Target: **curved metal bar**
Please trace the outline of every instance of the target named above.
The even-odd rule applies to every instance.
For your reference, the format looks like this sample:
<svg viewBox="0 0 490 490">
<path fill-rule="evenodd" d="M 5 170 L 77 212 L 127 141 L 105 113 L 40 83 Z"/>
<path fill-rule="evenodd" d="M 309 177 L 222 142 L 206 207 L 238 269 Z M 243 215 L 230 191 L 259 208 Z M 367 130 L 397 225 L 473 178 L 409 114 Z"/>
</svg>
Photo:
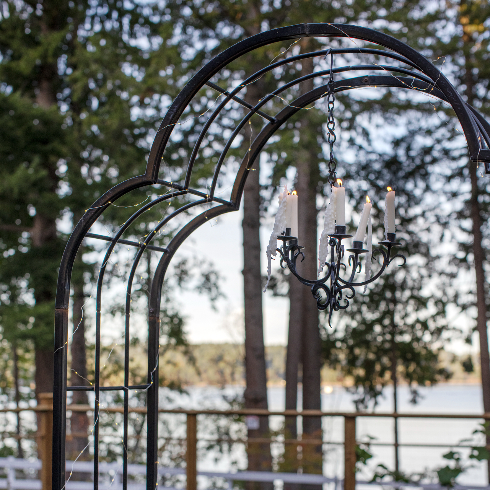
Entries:
<svg viewBox="0 0 490 490">
<path fill-rule="evenodd" d="M 141 258 L 148 245 L 159 230 L 174 218 L 183 212 L 197 205 L 207 202 L 205 199 L 189 203 L 181 207 L 159 222 L 157 225 L 146 237 L 142 247 L 140 247 L 136 253 L 128 279 L 125 309 L 125 347 L 124 370 L 124 387 L 126 388 L 124 392 L 123 435 L 123 490 L 127 490 L 127 440 L 129 417 L 128 409 L 129 398 L 127 388 L 129 385 L 129 368 L 130 322 L 131 294 L 134 277 Z M 173 194 L 185 194 L 185 191 Z M 158 430 L 156 425 L 154 430 Z"/>
<path fill-rule="evenodd" d="M 78 250 L 85 235 L 93 224 L 110 204 L 128 192 L 152 183 L 144 176 L 137 176 L 115 186 L 98 199 L 84 215 L 75 228 L 68 241 L 59 268 L 55 307 L 54 352 L 53 416 L 52 484 L 54 489 L 61 490 L 65 485 L 65 450 L 66 428 L 66 397 L 67 375 L 67 359 L 69 303 L 70 285 L 74 261 Z"/>
<path fill-rule="evenodd" d="M 310 286 L 314 286 L 316 284 L 324 283 L 328 280 L 332 273 L 333 269 L 331 264 L 327 264 L 327 271 L 325 275 L 320 279 L 315 279 L 311 280 L 301 277 L 296 271 L 295 263 L 290 260 L 287 253 L 278 248 L 279 249 L 275 249 L 280 253 L 281 257 L 281 262 L 286 262 L 287 266 L 290 271 L 302 284 Z"/>
<path fill-rule="evenodd" d="M 262 149 L 273 134 L 291 117 L 301 109 L 324 96 L 327 89 L 327 85 L 322 85 L 303 95 L 291 103 L 275 116 L 276 122 L 265 125 L 252 144 L 250 150 L 244 157 L 237 174 L 231 195 L 230 200 L 237 207 L 239 207 L 244 185 L 249 171 Z M 417 90 L 417 92 L 428 93 L 426 82 L 404 77 L 382 76 L 363 76 L 350 79 L 334 81 L 333 86 L 334 92 L 336 93 L 348 90 L 372 86 L 392 88 L 400 88 Z M 435 88 L 431 88 L 429 95 L 433 96 L 442 100 L 447 101 L 443 92 Z"/>
<path fill-rule="evenodd" d="M 219 205 L 204 212 L 194 218 L 180 230 L 167 246 L 168 253 L 164 254 L 161 258 L 158 266 L 155 272 L 150 297 L 150 315 L 155 315 L 160 309 L 160 304 L 161 288 L 165 274 L 171 259 L 183 242 L 198 228 L 211 219 L 226 213 L 238 210 L 234 206 L 224 205 Z"/>
<path fill-rule="evenodd" d="M 56 309 L 68 308 L 69 302 L 70 286 L 71 274 L 74 260 L 82 241 L 86 234 L 94 223 L 108 206 L 127 193 L 138 188 L 154 184 L 144 176 L 137 176 L 116 185 L 94 202 L 77 224 L 68 241 L 64 251 L 60 266 L 58 277 L 56 300 Z"/>
<path fill-rule="evenodd" d="M 191 100 L 212 77 L 232 61 L 253 50 L 276 42 L 307 37 L 344 37 L 364 40 L 392 50 L 399 61 L 406 63 L 431 79 L 431 83 L 414 80 L 412 86 L 424 83 L 428 86 L 435 86 L 431 93 L 441 92 L 441 98 L 451 105 L 464 131 L 472 160 L 486 162 L 486 171 L 490 174 L 490 150 L 479 143 L 483 139 L 488 144 L 490 127 L 479 113 L 466 105 L 459 94 L 443 74 L 429 61 L 411 47 L 386 34 L 362 27 L 339 24 L 301 24 L 261 33 L 235 44 L 214 58 L 193 77 L 176 98 L 163 119 L 152 146 L 145 174 L 133 178 L 114 187 L 101 197 L 85 214 L 77 225 L 66 246 L 61 263 L 57 286 L 55 319 L 54 392 L 53 486 L 54 490 L 61 490 L 65 484 L 65 456 L 64 452 L 66 424 L 67 344 L 70 283 L 74 260 L 82 240 L 92 225 L 109 205 L 123 195 L 139 187 L 156 183 L 164 151 L 174 127 Z M 266 141 L 280 126 L 299 109 L 288 107 L 279 113 L 283 122 L 266 125 L 254 142 L 253 159 L 249 165 L 243 162 L 237 175 L 232 194 L 232 205 L 218 206 L 200 215 L 185 226 L 171 242 L 174 249 L 162 257 L 152 287 L 150 298 L 148 365 L 149 380 L 153 382 L 148 391 L 148 423 L 157 424 L 158 348 L 158 316 L 162 283 L 169 262 L 178 247 L 190 234 L 208 218 L 236 210 L 240 202 L 247 173 Z M 149 469 L 148 488 L 154 488 L 156 481 L 157 441 L 154 437 L 148 445 Z M 414 88 L 402 86 L 398 79 L 391 77 L 360 77 L 356 82 L 358 87 L 370 85 L 360 80 L 384 79 L 387 87 Z M 295 102 L 306 105 L 322 95 L 312 92 Z M 337 91 L 353 89 L 353 81 L 349 80 L 350 86 L 337 85 Z M 366 48 L 350 48 L 353 54 Z M 292 63 L 292 58 L 285 58 L 281 63 Z M 376 49 L 375 55 L 386 55 Z"/>
<path fill-rule="evenodd" d="M 384 259 L 381 268 L 377 273 L 377 274 L 370 278 L 369 280 L 357 283 L 351 282 L 351 280 L 347 281 L 343 280 L 339 275 L 337 279 L 343 284 L 347 287 L 348 286 L 357 287 L 366 285 L 374 281 L 381 276 L 384 271 L 390 264 L 389 255 L 382 249 L 376 250 L 383 255 Z"/>
<path fill-rule="evenodd" d="M 327 76 L 331 73 L 342 73 L 348 71 L 381 71 L 398 72 L 410 75 L 414 78 L 424 81 L 430 84 L 431 80 L 427 77 L 413 72 L 407 69 L 383 65 L 379 65 L 373 68 L 371 65 L 354 65 L 335 68 L 312 73 L 299 78 L 287 83 L 261 99 L 247 114 L 236 127 L 226 144 L 221 154 L 216 166 L 210 190 L 210 197 L 213 198 L 215 189 L 220 171 L 225 157 L 235 138 L 254 114 L 258 112 L 263 105 L 289 88 L 312 78 Z M 274 124 L 276 120 L 270 122 Z M 325 94 L 327 93 L 328 89 L 326 89 Z"/>
<path fill-rule="evenodd" d="M 467 106 L 471 112 L 475 119 L 475 121 L 482 135 L 487 147 L 487 149 L 490 148 L 490 124 L 485 120 L 480 112 L 471 105 L 467 104 Z"/>
<path fill-rule="evenodd" d="M 415 68 L 417 66 L 402 56 L 378 50 L 366 48 L 339 48 L 337 49 L 328 49 L 311 52 L 289 57 L 269 65 L 252 74 L 230 92 L 228 92 L 226 97 L 213 112 L 202 129 L 192 151 L 187 168 L 184 188 L 188 188 L 190 184 L 191 173 L 199 150 L 203 140 L 209 128 L 221 111 L 241 90 L 261 76 L 270 71 L 283 65 L 309 58 L 323 56 L 329 53 L 334 54 L 346 54 L 350 53 L 363 54 L 375 54 L 398 60 Z M 341 68 L 335 68 L 331 73 L 346 71 Z M 258 113 L 260 109 L 254 108 L 252 113 Z M 371 64 L 368 69 L 380 69 L 378 64 L 378 68 L 374 68 Z M 425 76 L 424 79 L 431 80 Z M 287 87 L 294 85 L 294 82 Z M 330 73 L 330 69 L 325 72 Z M 411 74 L 413 72 L 407 71 Z"/>
<path fill-rule="evenodd" d="M 101 306 L 100 302 L 101 298 L 100 288 L 101 289 L 105 272 L 106 266 L 112 253 L 114 248 L 122 235 L 136 219 L 152 207 L 157 204 L 166 200 L 183 195 L 188 193 L 185 191 L 178 191 L 173 193 L 160 196 L 156 199 L 145 205 L 137 211 L 129 218 L 124 223 L 120 228 L 112 240 L 110 245 L 107 250 L 99 272 L 97 288 L 97 301 L 96 299 L 97 309 Z"/>
<path fill-rule="evenodd" d="M 130 313 L 130 301 L 133 281 L 136 270 L 142 255 L 147 245 L 153 238 L 158 231 L 170 221 L 178 215 L 187 210 L 195 206 L 208 202 L 207 198 L 189 203 L 181 207 L 159 222 L 146 238 L 143 246 L 136 252 L 132 267 L 128 279 L 126 299 L 126 318 L 129 319 Z M 164 256 L 171 253 L 170 249 L 166 249 L 169 251 Z"/>
<path fill-rule="evenodd" d="M 100 377 L 100 353 L 101 315 L 102 287 L 107 264 L 114 249 L 120 238 L 123 234 L 136 219 L 152 207 L 159 203 L 177 196 L 186 194 L 185 190 L 172 193 L 160 196 L 153 201 L 143 206 L 134 213 L 120 228 L 112 240 L 107 250 L 100 268 L 98 277 L 96 295 L 96 327 L 95 332 L 96 338 L 95 369 L 94 388 L 95 392 L 94 413 L 94 474 L 98 475 L 98 463 L 99 427 Z M 123 437 L 124 450 L 123 455 L 123 487 L 127 480 L 127 457 L 126 453 L 127 443 L 127 426 L 125 422 L 123 428 L 124 432 Z M 124 393 L 124 417 L 126 423 L 126 415 L 128 399 L 128 394 L 126 390 Z M 127 379 L 129 375 L 126 364 L 127 358 L 125 355 L 125 381 L 124 386 L 128 385 Z M 127 325 L 125 335 L 129 335 Z"/>
<path fill-rule="evenodd" d="M 233 206 L 225 205 L 220 205 L 204 212 L 193 219 L 182 228 L 167 246 L 168 252 L 162 256 L 155 272 L 151 287 L 149 305 L 149 316 L 148 369 L 149 376 L 148 381 L 150 385 L 147 394 L 147 429 L 158 427 L 158 393 L 159 337 L 161 294 L 163 282 L 169 263 L 182 243 L 198 228 L 210 219 L 236 210 Z M 158 472 L 157 468 L 158 456 L 157 437 L 153 437 L 148 441 L 147 450 L 147 490 L 155 490 Z"/>
<path fill-rule="evenodd" d="M 469 147 L 471 159 L 479 161 L 490 161 L 490 150 L 484 150 L 480 148 L 477 133 L 477 129 L 460 95 L 443 74 L 426 58 L 408 45 L 386 34 L 363 27 L 343 24 L 300 24 L 261 33 L 246 39 L 232 46 L 218 55 L 200 70 L 188 83 L 176 98 L 163 120 L 153 143 L 147 167 L 146 176 L 153 180 L 157 179 L 164 150 L 174 127 L 187 105 L 208 80 L 233 60 L 255 49 L 275 42 L 306 37 L 347 37 L 371 42 L 389 49 L 409 60 L 413 66 L 432 79 L 454 109 L 462 127 Z"/>
</svg>

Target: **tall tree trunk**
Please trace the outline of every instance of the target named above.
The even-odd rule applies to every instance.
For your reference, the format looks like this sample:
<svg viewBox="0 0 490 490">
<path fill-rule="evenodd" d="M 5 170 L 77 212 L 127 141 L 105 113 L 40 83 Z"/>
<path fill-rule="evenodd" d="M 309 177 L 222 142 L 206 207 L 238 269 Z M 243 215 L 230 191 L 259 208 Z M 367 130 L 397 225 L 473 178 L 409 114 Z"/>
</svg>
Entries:
<svg viewBox="0 0 490 490">
<path fill-rule="evenodd" d="M 286 364 L 286 408 L 295 409 L 297 405 L 297 389 L 299 366 L 302 361 L 302 409 L 321 409 L 321 391 L 320 380 L 321 358 L 318 312 L 315 301 L 310 290 L 292 277 L 289 290 L 290 308 L 288 342 Z M 297 177 L 296 188 L 298 195 L 299 231 L 299 243 L 305 247 L 305 261 L 298 264 L 298 271 L 302 276 L 314 278 L 317 274 L 317 218 L 316 197 L 319 173 L 318 166 L 318 155 L 321 151 L 317 139 L 318 128 L 311 121 L 309 111 L 304 111 L 304 116 L 301 120 L 301 135 L 300 148 L 297 154 Z M 303 444 L 301 455 L 297 455 L 295 446 L 286 448 L 285 461 L 292 471 L 297 470 L 296 457 L 300 458 L 303 473 L 322 473 L 322 444 Z M 321 417 L 303 417 L 303 439 L 308 440 L 322 438 Z M 286 435 L 296 436 L 296 420 L 286 420 Z M 313 72 L 313 59 L 303 60 L 302 75 Z M 313 79 L 300 85 L 303 93 L 313 90 Z M 309 40 L 303 40 L 302 51 L 309 50 Z M 293 490 L 299 486 L 288 484 L 284 489 Z M 320 486 L 302 485 L 302 488 L 320 488 Z"/>
<path fill-rule="evenodd" d="M 39 338 L 35 340 L 35 392 L 38 404 L 40 403 L 39 395 L 42 393 L 53 393 L 54 371 L 53 342 L 51 339 L 53 334 L 52 321 L 52 316 L 38 315 L 35 320 Z M 31 238 L 34 251 L 37 249 L 39 260 L 43 260 L 43 256 L 50 254 L 56 249 L 56 222 L 37 213 L 34 219 L 34 225 L 31 231 Z M 34 292 L 36 306 L 49 305 L 54 310 L 55 292 L 56 285 L 53 277 L 53 283 L 48 286 L 46 278 L 42 278 Z M 37 427 L 41 427 L 41 417 L 39 411 L 37 414 Z M 42 460 L 42 447 L 38 446 L 38 458 Z"/>
<path fill-rule="evenodd" d="M 315 409 L 321 410 L 321 344 L 319 328 L 318 313 L 316 302 L 309 288 L 303 287 L 301 303 L 302 319 L 302 375 L 303 397 L 303 410 Z M 317 253 L 316 246 L 317 242 L 316 203 L 316 182 L 312 159 L 316 157 L 315 152 L 307 150 L 305 154 L 305 158 L 298 162 L 298 181 L 297 186 L 299 198 L 298 214 L 299 218 L 299 234 L 304 245 L 305 259 L 301 272 L 304 277 L 315 278 L 317 273 Z M 302 465 L 304 473 L 322 473 L 322 444 L 304 446 L 303 451 Z M 303 439 L 322 439 L 321 417 L 303 417 Z"/>
<path fill-rule="evenodd" d="M 472 222 L 473 246 L 474 263 L 476 278 L 477 331 L 479 335 L 480 353 L 481 379 L 484 413 L 490 413 L 490 363 L 487 324 L 487 313 L 484 261 L 485 255 L 482 243 L 483 239 L 482 232 L 482 221 L 480 204 L 478 200 L 479 193 L 476 163 L 469 161 L 468 166 L 471 181 L 470 214 Z M 460 22 L 463 28 L 464 77 L 464 82 L 466 86 L 465 94 L 469 104 L 473 105 L 475 97 L 475 82 L 473 70 L 472 51 L 474 46 L 473 33 L 470 26 L 460 18 Z M 468 0 L 460 0 L 460 15 L 465 16 L 470 6 Z M 487 477 L 490 484 L 490 459 L 487 468 Z M 487 436 L 486 445 L 490 447 L 490 436 Z"/>
<path fill-rule="evenodd" d="M 73 276 L 73 304 L 72 308 L 73 328 L 73 334 L 70 347 L 71 355 L 71 371 L 70 382 L 72 386 L 88 386 L 87 360 L 85 336 L 85 320 L 84 309 L 85 297 L 83 289 L 83 272 L 81 269 L 77 274 Z M 73 460 L 77 458 L 83 460 L 89 457 L 88 448 L 88 435 L 89 421 L 87 412 L 72 412 L 70 420 L 71 433 L 71 437 L 67 444 L 67 451 L 69 459 Z M 72 404 L 87 405 L 89 400 L 86 391 L 74 391 L 72 394 Z M 80 258 L 77 262 L 80 268 L 82 267 L 82 262 Z M 83 256 L 83 250 L 79 249 L 79 257 Z"/>
<path fill-rule="evenodd" d="M 14 340 L 12 345 L 13 367 L 14 386 L 15 394 L 15 398 L 16 408 L 19 409 L 20 399 L 20 391 L 19 368 L 19 364 L 17 344 Z M 21 432 L 21 417 L 20 412 L 17 412 L 17 423 L 16 427 L 17 445 L 17 457 L 23 460 L 24 456 L 22 445 Z"/>
<path fill-rule="evenodd" d="M 263 332 L 262 296 L 260 266 L 260 240 L 259 236 L 260 222 L 260 208 L 259 163 L 257 159 L 254 170 L 249 173 L 243 194 L 244 206 L 244 216 L 242 224 L 243 231 L 244 265 L 243 273 L 244 277 L 245 344 L 245 366 L 246 388 L 244 395 L 246 408 L 268 409 L 265 353 Z M 270 445 L 263 443 L 249 443 L 247 451 L 248 455 L 248 469 L 252 471 L 271 471 Z M 255 428 L 251 425 L 248 430 L 248 438 L 268 437 L 268 424 L 268 417 L 259 417 L 259 427 Z M 264 488 L 269 485 L 251 483 L 248 488 Z"/>
<path fill-rule="evenodd" d="M 248 176 L 244 189 L 243 197 L 244 215 L 242 224 L 243 236 L 244 268 L 243 267 L 244 283 L 245 354 L 245 367 L 246 387 L 244 395 L 245 408 L 268 409 L 266 367 L 263 326 L 262 283 L 260 260 L 260 184 L 259 180 L 260 172 L 260 163 L 258 158 Z M 248 469 L 252 471 L 272 471 L 272 461 L 269 443 L 258 442 L 249 442 L 247 446 L 248 464 Z M 250 2 L 248 13 L 250 23 L 247 27 L 247 35 L 253 35 L 260 32 L 260 5 L 255 2 Z M 268 417 L 262 415 L 259 419 L 259 427 L 255 428 L 253 423 L 249 424 L 248 433 L 249 439 L 270 437 Z M 247 86 L 244 98 L 250 104 L 255 105 L 263 95 L 263 81 L 259 80 Z M 256 482 L 250 482 L 246 487 L 250 490 L 255 489 L 272 490 L 272 483 Z M 256 135 L 260 129 L 259 125 L 255 122 L 256 115 L 249 128 Z M 250 65 L 255 71 L 262 67 L 259 61 L 252 58 Z M 250 137 L 246 134 L 242 147 L 246 152 L 249 148 Z M 248 419 L 252 422 L 256 419 Z"/>
<path fill-rule="evenodd" d="M 39 393 L 52 392 L 53 388 L 53 370 L 54 368 L 52 343 L 41 337 L 35 344 L 35 374 L 36 396 L 38 398 Z M 55 220 L 38 213 L 34 218 L 34 224 L 30 234 L 32 242 L 33 250 L 39 254 L 39 260 L 43 260 L 43 256 L 50 252 L 57 240 L 56 225 Z M 54 305 L 56 284 L 54 283 L 49 285 L 41 280 L 35 290 L 34 294 L 36 305 Z M 38 324 L 37 328 L 42 332 L 49 331 L 48 326 L 43 324 L 48 320 L 45 317 L 41 316 L 35 319 Z"/>
<path fill-rule="evenodd" d="M 309 111 L 304 111 L 301 121 L 301 149 L 298 153 L 297 176 L 299 231 L 300 244 L 304 245 L 305 258 L 300 272 L 304 277 L 313 278 L 317 277 L 317 213 L 316 200 L 319 177 L 319 156 L 321 149 L 318 140 L 318 127 L 311 118 Z M 321 345 L 318 314 L 316 302 L 309 288 L 303 286 L 301 301 L 302 333 L 302 374 L 303 396 L 303 410 L 315 409 L 321 410 Z M 303 446 L 302 468 L 304 473 L 322 473 L 322 443 L 318 444 L 307 444 Z M 321 417 L 303 417 L 303 438 L 321 440 L 322 436 Z M 313 72 L 313 57 L 303 61 L 302 76 Z M 313 90 L 313 78 L 302 84 L 301 88 L 303 93 Z M 303 49 L 308 50 L 312 48 L 310 40 L 306 40 Z M 322 488 L 314 485 L 307 486 L 301 488 Z"/>
<path fill-rule="evenodd" d="M 54 368 L 53 345 L 53 337 L 54 333 L 52 315 L 48 317 L 41 315 L 36 318 L 36 329 L 44 333 L 35 343 L 35 392 L 39 404 L 39 393 L 53 392 Z M 56 214 L 51 210 L 36 209 L 32 228 L 30 234 L 33 252 L 37 255 L 39 260 L 50 259 L 57 248 Z M 57 75 L 57 63 L 50 61 L 43 61 L 39 67 L 38 86 L 36 94 L 36 103 L 43 109 L 48 109 L 58 104 L 54 85 Z M 54 308 L 56 282 L 50 283 L 49 277 L 40 277 L 36 282 L 34 297 L 36 306 L 45 305 L 50 305 Z M 59 6 L 54 1 L 50 2 L 42 2 L 42 16 L 40 22 L 42 34 L 47 35 L 52 31 L 60 28 L 57 21 Z M 58 183 L 57 168 L 57 161 L 46 159 L 43 164 L 49 180 L 49 192 L 56 192 Z M 37 420 L 39 428 L 40 419 L 38 414 Z"/>
</svg>

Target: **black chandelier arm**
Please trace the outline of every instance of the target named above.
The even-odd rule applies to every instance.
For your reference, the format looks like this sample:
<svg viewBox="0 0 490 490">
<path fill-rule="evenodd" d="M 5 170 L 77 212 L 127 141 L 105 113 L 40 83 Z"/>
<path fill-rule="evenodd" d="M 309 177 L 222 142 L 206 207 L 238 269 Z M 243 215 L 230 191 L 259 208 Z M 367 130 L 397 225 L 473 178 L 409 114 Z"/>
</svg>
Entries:
<svg viewBox="0 0 490 490">
<path fill-rule="evenodd" d="M 336 295 L 335 293 L 336 299 L 334 306 L 333 304 L 333 309 L 336 311 L 347 308 L 350 304 L 349 300 L 354 298 L 355 294 L 354 286 L 350 285 L 347 285 L 336 288 Z M 352 294 L 347 294 L 343 298 L 343 290 L 348 290 Z M 345 303 L 343 306 L 339 301 L 344 301 Z"/>
<path fill-rule="evenodd" d="M 339 280 L 344 283 L 347 284 L 352 284 L 356 274 L 361 272 L 362 266 L 361 267 L 361 262 L 359 260 L 359 254 L 352 254 L 354 255 L 350 255 L 348 261 L 349 265 L 352 269 L 351 275 L 349 279 L 345 281 L 341 279 L 340 274 L 339 276 Z M 346 270 L 347 268 L 344 263 L 344 266 Z"/>
<path fill-rule="evenodd" d="M 330 288 L 326 284 L 318 282 L 312 286 L 311 290 L 314 297 L 317 302 L 317 310 L 323 311 L 329 308 L 329 306 L 332 311 L 332 301 L 333 297 Z M 325 292 L 327 298 L 322 298 L 319 292 L 320 289 Z"/>
<path fill-rule="evenodd" d="M 397 258 L 401 258 L 404 262 L 398 266 L 402 267 L 406 264 L 406 257 L 401 254 L 397 254 L 391 257 L 390 258 L 390 254 L 391 246 L 386 251 L 382 249 L 377 249 L 372 252 L 374 253 L 379 253 L 383 255 L 383 262 L 379 271 L 373 276 L 366 281 L 358 282 L 353 282 L 355 275 L 356 269 L 357 267 L 353 269 L 353 272 L 349 280 L 344 280 L 339 275 L 338 281 L 346 286 L 350 286 L 357 287 L 364 286 L 373 282 L 380 277 L 389 265 Z M 354 254 L 349 257 L 349 262 L 353 260 L 355 264 L 361 265 L 358 259 L 358 254 Z"/>
<path fill-rule="evenodd" d="M 388 265 L 397 258 L 401 258 L 403 261 L 403 263 L 398 265 L 400 266 L 399 267 L 405 266 L 407 261 L 405 256 L 401 254 L 395 254 L 390 260 Z"/>
<path fill-rule="evenodd" d="M 290 271 L 302 284 L 313 287 L 317 285 L 325 283 L 330 277 L 335 264 L 327 264 L 327 271 L 324 277 L 320 279 L 310 280 L 304 278 L 297 273 L 296 268 L 296 261 L 298 256 L 302 255 L 304 256 L 302 252 L 298 252 L 293 255 L 293 262 L 288 256 L 289 252 L 299 248 L 297 245 L 290 247 L 285 246 L 286 250 L 284 251 L 279 248 L 275 249 L 281 256 L 280 262 L 283 269 L 284 269 L 284 261 Z"/>
<path fill-rule="evenodd" d="M 379 249 L 375 251 L 383 254 L 383 262 L 379 271 L 372 277 L 369 280 L 361 282 L 353 282 L 353 277 L 349 278 L 349 280 L 345 280 L 338 276 L 338 281 L 343 284 L 347 286 L 347 285 L 351 286 L 356 287 L 362 286 L 370 283 L 374 281 L 381 276 L 384 271 L 388 266 L 390 262 L 389 257 L 389 253 L 387 253 L 383 250 Z M 361 264 L 358 260 L 358 255 L 360 254 L 350 255 L 350 259 L 352 256 L 355 263 Z M 353 272 L 355 276 L 356 267 Z"/>
<path fill-rule="evenodd" d="M 362 267 L 361 263 L 358 259 L 357 255 L 354 254 L 349 256 L 348 263 L 351 268 L 352 266 L 355 272 L 356 273 L 360 273 L 362 269 Z M 354 262 L 355 268 L 352 263 L 352 262 Z M 358 266 L 359 270 L 357 272 L 357 268 Z M 353 279 L 348 282 L 352 282 Z"/>
</svg>

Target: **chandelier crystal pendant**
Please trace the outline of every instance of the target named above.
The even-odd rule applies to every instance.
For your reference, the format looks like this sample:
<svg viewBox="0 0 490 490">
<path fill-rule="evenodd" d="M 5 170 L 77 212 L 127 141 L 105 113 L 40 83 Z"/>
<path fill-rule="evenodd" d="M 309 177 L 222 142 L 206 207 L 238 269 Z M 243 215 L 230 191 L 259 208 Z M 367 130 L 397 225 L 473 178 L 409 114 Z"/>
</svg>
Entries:
<svg viewBox="0 0 490 490">
<path fill-rule="evenodd" d="M 320 240 L 318 279 L 306 279 L 297 272 L 297 262 L 300 255 L 304 261 L 303 247 L 298 242 L 298 197 L 295 191 L 291 194 L 285 189 L 279 198 L 279 208 L 267 251 L 269 263 L 268 272 L 270 280 L 272 257 L 279 253 L 281 268 L 287 267 L 300 282 L 310 287 L 319 309 L 329 311 L 328 321 L 330 326 L 333 312 L 347 308 L 351 299 L 355 296 L 355 287 L 365 287 L 379 278 L 395 258 L 401 258 L 403 262 L 400 266 L 406 265 L 406 258 L 400 254 L 392 254 L 392 249 L 400 245 L 396 242 L 395 223 L 395 191 L 389 186 L 385 203 L 385 239 L 379 243 L 382 247 L 373 251 L 372 246 L 372 226 L 370 212 L 373 205 L 367 195 L 355 237 L 347 233 L 345 222 L 345 191 L 341 179 L 337 179 L 333 146 L 336 139 L 333 112 L 335 97 L 330 83 L 327 95 L 328 107 L 328 142 L 330 146 L 329 174 L 330 190 L 330 203 L 326 206 L 325 225 Z M 380 269 L 373 275 L 371 269 L 373 255 L 379 257 Z M 352 248 L 345 249 L 344 240 L 353 237 Z M 358 280 L 362 271 L 363 261 L 365 275 L 364 280 Z M 367 245 L 363 247 L 367 229 Z M 277 240 L 283 243 L 277 248 Z M 346 266 L 346 250 L 349 254 Z"/>
</svg>

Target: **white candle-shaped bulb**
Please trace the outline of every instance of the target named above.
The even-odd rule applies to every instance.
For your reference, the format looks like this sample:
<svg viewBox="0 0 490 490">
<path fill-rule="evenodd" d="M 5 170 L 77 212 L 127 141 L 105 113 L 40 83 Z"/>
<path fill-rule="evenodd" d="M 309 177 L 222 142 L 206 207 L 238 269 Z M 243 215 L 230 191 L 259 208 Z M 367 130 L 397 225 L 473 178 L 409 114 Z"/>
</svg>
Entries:
<svg viewBox="0 0 490 490">
<path fill-rule="evenodd" d="M 291 236 L 298 237 L 298 196 L 295 190 L 292 194 L 288 194 L 287 198 L 286 219 L 286 227 L 291 229 Z"/>
<path fill-rule="evenodd" d="M 336 218 L 336 226 L 345 226 L 345 189 L 342 185 L 342 180 L 337 178 L 338 187 L 333 187 L 333 191 L 335 194 Z"/>
<path fill-rule="evenodd" d="M 364 205 L 362 213 L 361 218 L 356 234 L 353 239 L 355 241 L 363 241 L 366 233 L 366 229 L 372 206 L 372 204 L 368 196 L 366 196 L 366 202 Z"/>
<path fill-rule="evenodd" d="M 395 191 L 391 187 L 387 187 L 388 193 L 387 191 L 385 206 L 385 229 L 386 233 L 395 233 Z"/>
</svg>

